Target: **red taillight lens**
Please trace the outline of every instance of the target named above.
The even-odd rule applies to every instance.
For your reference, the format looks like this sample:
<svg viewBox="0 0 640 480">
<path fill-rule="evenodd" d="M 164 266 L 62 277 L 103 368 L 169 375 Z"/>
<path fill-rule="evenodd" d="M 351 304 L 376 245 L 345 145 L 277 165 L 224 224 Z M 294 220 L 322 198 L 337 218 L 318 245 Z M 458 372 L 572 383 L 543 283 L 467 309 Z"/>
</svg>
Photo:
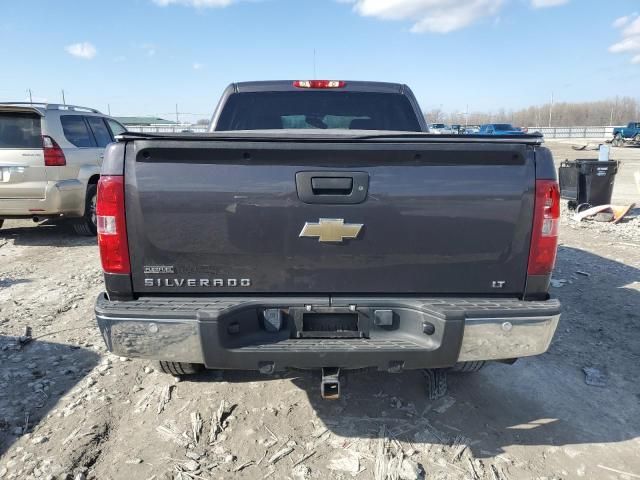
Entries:
<svg viewBox="0 0 640 480">
<path fill-rule="evenodd" d="M 555 262 L 558 240 L 560 209 L 560 194 L 558 184 L 555 180 L 536 180 L 536 186 L 533 227 L 528 268 L 528 275 L 547 275 L 552 272 Z"/>
<path fill-rule="evenodd" d="M 97 218 L 98 243 L 104 272 L 109 273 L 130 274 L 130 264 L 126 228 L 124 198 L 124 178 L 120 176 L 101 176 L 98 185 L 96 210 Z"/>
<path fill-rule="evenodd" d="M 51 137 L 47 135 L 42 135 L 42 141 L 44 153 L 44 160 L 45 166 L 66 166 L 66 159 L 64 153 L 60 147 L 55 140 Z"/>
<path fill-rule="evenodd" d="M 338 88 L 343 88 L 347 85 L 345 81 L 326 80 L 299 80 L 293 82 L 293 86 L 299 88 L 321 89 Z"/>
</svg>

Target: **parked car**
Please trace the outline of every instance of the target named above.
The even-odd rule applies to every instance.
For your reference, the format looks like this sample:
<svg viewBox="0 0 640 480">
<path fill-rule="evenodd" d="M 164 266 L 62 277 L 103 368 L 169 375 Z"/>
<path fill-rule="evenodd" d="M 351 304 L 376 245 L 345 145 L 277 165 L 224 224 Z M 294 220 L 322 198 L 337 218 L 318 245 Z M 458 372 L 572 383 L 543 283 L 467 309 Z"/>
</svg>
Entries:
<svg viewBox="0 0 640 480">
<path fill-rule="evenodd" d="M 454 132 L 450 126 L 446 124 L 438 123 L 431 123 L 433 124 L 429 124 L 429 132 L 433 134 L 453 134 Z"/>
<path fill-rule="evenodd" d="M 613 133 L 613 140 L 612 142 L 613 146 L 620 147 L 625 145 L 626 143 L 640 145 L 640 122 L 631 122 L 625 127 L 620 127 L 614 128 Z"/>
<path fill-rule="evenodd" d="M 478 125 L 467 125 L 463 127 L 463 133 L 466 134 L 478 134 L 480 130 L 480 126 Z"/>
<path fill-rule="evenodd" d="M 21 103 L 0 103 L 0 228 L 5 219 L 28 218 L 38 221 L 45 219 L 73 219 L 75 231 L 82 235 L 96 235 L 95 207 L 97 183 L 105 147 L 114 140 L 114 136 L 126 132 L 125 126 L 94 109 L 69 105 Z"/>
<path fill-rule="evenodd" d="M 256 370 L 268 375 L 288 368 L 323 369 L 321 392 L 325 398 L 339 396 L 339 370 L 371 367 L 390 372 L 424 368 L 433 380 L 448 369 L 474 371 L 490 360 L 509 360 L 546 352 L 560 316 L 560 303 L 547 294 L 556 253 L 560 205 L 554 160 L 538 135 L 505 139 L 454 137 L 444 143 L 425 132 L 424 119 L 410 89 L 403 85 L 372 82 L 277 81 L 233 84 L 225 91 L 215 112 L 209 136 L 126 134 L 107 148 L 98 190 L 98 236 L 107 292 L 98 297 L 94 313 L 108 349 L 119 356 L 157 359 L 165 372 L 180 376 L 206 368 Z M 328 124 L 350 127 L 327 129 Z"/>
<path fill-rule="evenodd" d="M 510 124 L 498 123 L 493 123 L 491 124 L 485 124 L 480 127 L 478 134 L 483 135 L 522 135 L 525 133 L 519 128 L 515 127 Z"/>
</svg>

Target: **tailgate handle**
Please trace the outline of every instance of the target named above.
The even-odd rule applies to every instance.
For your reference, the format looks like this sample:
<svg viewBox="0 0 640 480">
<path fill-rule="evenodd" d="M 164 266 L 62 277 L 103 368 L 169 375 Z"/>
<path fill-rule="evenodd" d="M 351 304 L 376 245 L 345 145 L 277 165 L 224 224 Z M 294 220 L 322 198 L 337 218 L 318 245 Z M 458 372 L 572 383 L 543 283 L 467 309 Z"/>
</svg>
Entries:
<svg viewBox="0 0 640 480">
<path fill-rule="evenodd" d="M 296 190 L 301 201 L 310 204 L 356 204 L 364 202 L 367 198 L 369 185 L 369 174 L 366 172 L 332 171 L 303 171 L 296 173 Z"/>
<path fill-rule="evenodd" d="M 311 180 L 312 190 L 315 195 L 349 195 L 353 188 L 353 178 L 349 177 L 313 177 Z"/>
</svg>

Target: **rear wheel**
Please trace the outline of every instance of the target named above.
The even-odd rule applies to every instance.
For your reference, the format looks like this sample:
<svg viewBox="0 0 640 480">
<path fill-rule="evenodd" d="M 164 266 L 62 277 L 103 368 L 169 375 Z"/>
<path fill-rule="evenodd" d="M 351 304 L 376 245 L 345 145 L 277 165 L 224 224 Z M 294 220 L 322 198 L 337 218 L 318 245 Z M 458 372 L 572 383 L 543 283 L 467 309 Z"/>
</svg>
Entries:
<svg viewBox="0 0 640 480">
<path fill-rule="evenodd" d="M 174 362 L 164 361 L 159 361 L 159 369 L 164 373 L 176 376 L 192 375 L 200 372 L 205 369 L 204 365 L 195 363 Z"/>
<path fill-rule="evenodd" d="M 2 219 L 0 219 L 0 228 L 2 228 L 4 220 Z"/>
<path fill-rule="evenodd" d="M 634 142 L 637 144 L 640 144 L 640 134 L 637 134 L 634 138 Z"/>
<path fill-rule="evenodd" d="M 75 223 L 74 224 L 74 229 L 77 234 L 85 236 L 94 236 L 97 234 L 96 215 L 97 185 L 95 184 L 88 184 L 85 202 L 85 211 L 84 216 Z"/>
<path fill-rule="evenodd" d="M 482 369 L 486 365 L 486 361 L 471 361 L 469 362 L 460 362 L 453 366 L 450 370 L 452 372 L 465 373 L 469 373 L 476 372 Z"/>
</svg>

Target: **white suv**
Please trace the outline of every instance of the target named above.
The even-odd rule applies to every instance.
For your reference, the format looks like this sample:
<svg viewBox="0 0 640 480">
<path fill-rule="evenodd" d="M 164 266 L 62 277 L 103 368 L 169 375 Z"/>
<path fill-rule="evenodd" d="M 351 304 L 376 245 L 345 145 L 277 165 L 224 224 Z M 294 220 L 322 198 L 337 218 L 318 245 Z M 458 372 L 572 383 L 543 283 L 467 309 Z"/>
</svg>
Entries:
<svg viewBox="0 0 640 480">
<path fill-rule="evenodd" d="M 114 140 L 114 136 L 126 131 L 125 126 L 93 109 L 68 105 L 21 103 L 0 103 L 0 228 L 4 219 L 17 218 L 31 218 L 35 221 L 46 219 L 72 219 L 76 233 L 83 235 L 96 235 L 95 198 L 105 146 Z"/>
</svg>

